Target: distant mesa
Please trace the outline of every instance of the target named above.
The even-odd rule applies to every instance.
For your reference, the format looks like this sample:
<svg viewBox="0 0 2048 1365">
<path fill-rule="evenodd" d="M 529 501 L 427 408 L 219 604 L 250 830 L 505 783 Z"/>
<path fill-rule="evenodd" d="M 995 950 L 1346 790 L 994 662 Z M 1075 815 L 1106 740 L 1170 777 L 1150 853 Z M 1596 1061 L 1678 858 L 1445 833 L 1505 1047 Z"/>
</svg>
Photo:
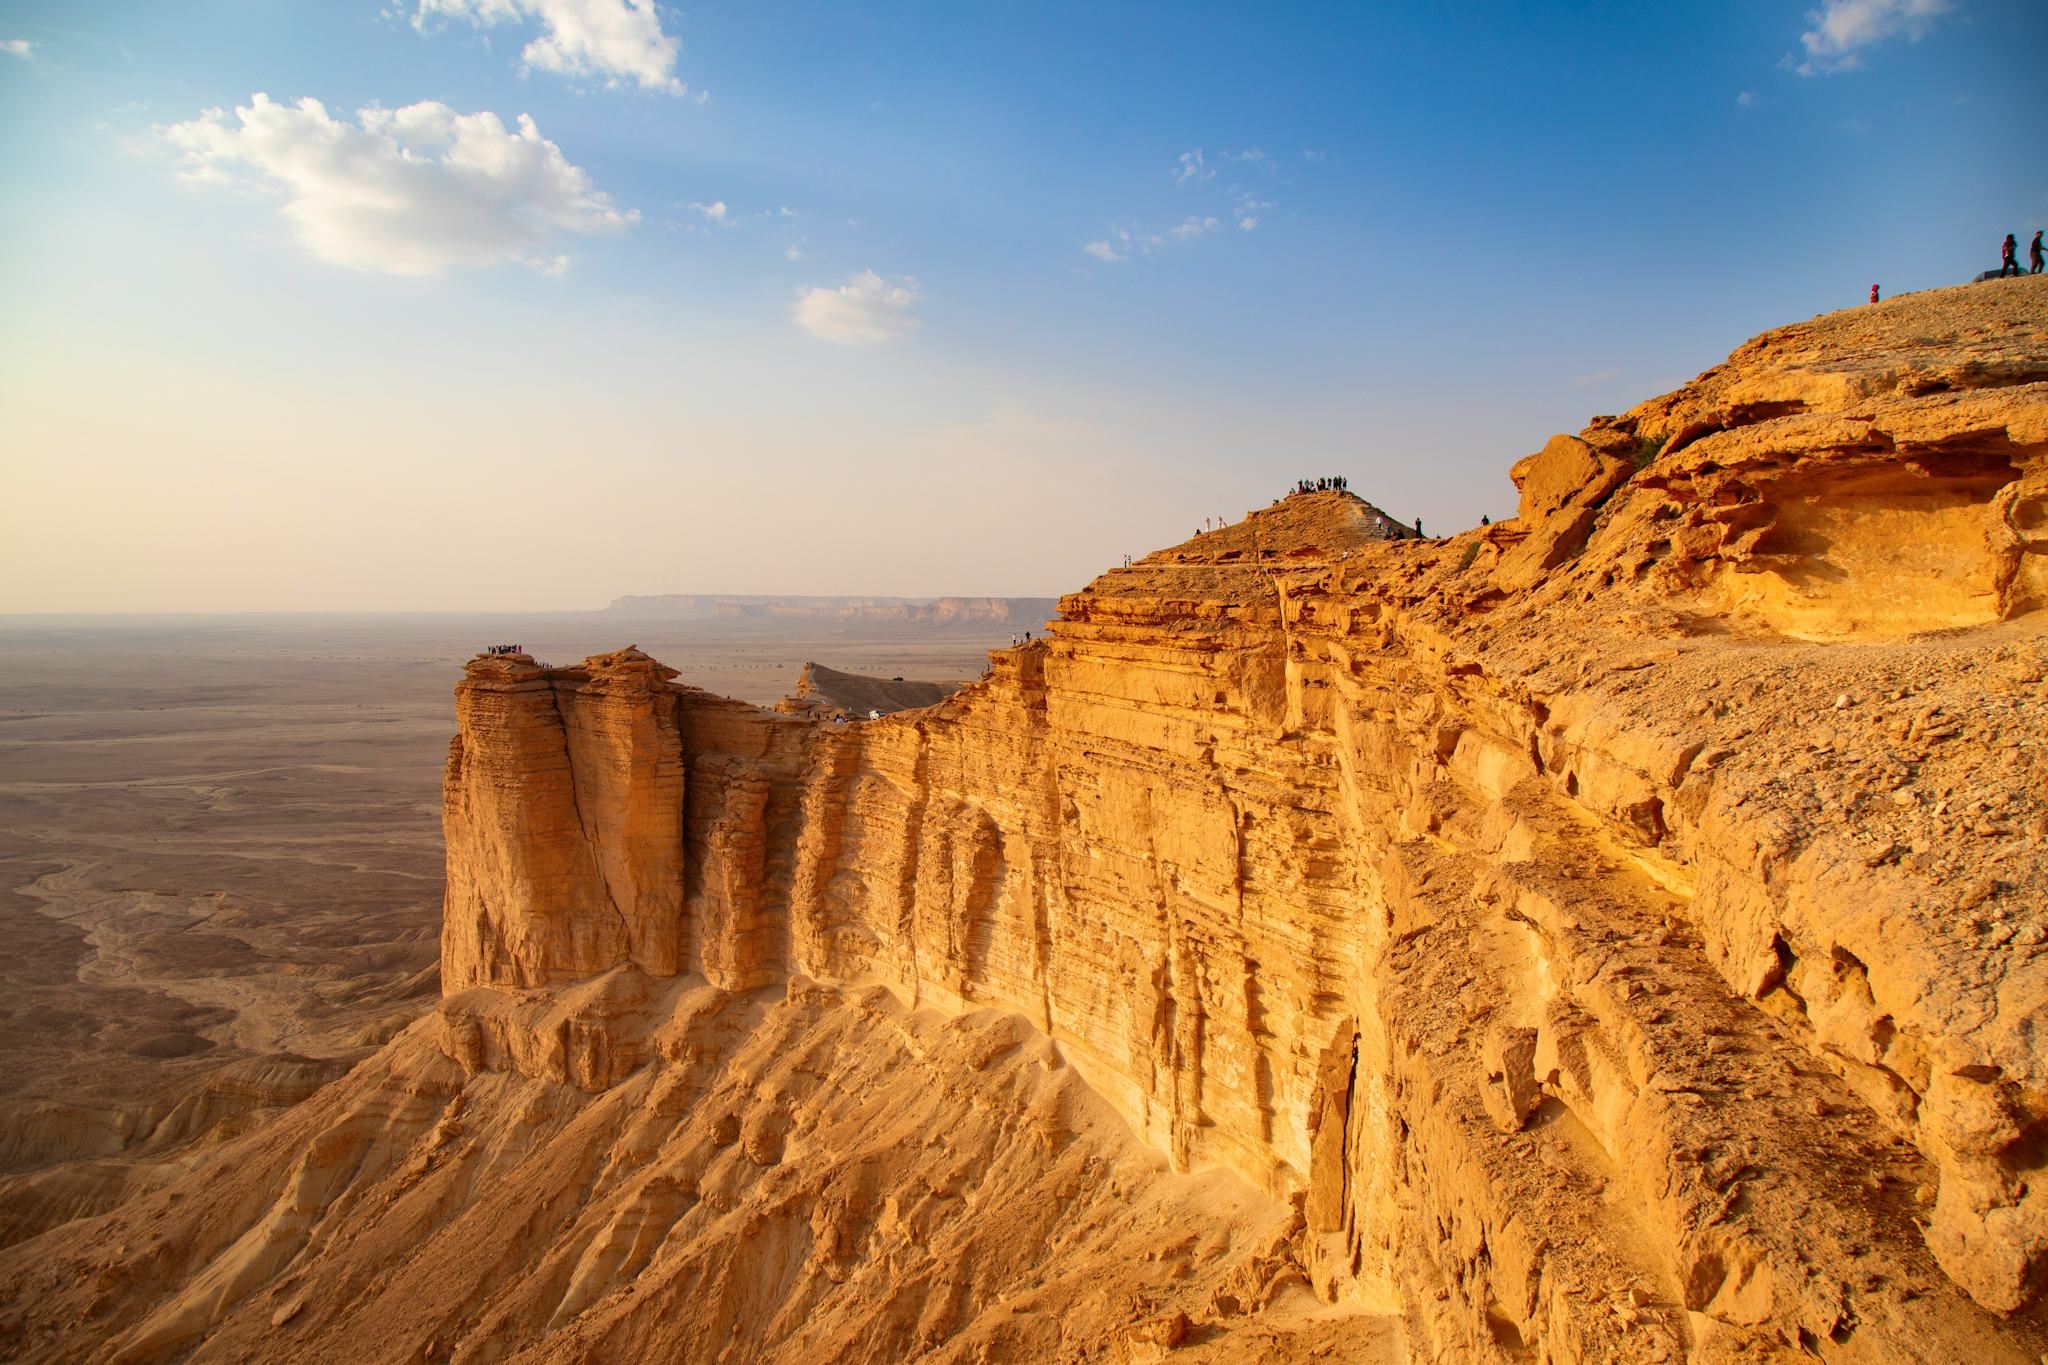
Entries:
<svg viewBox="0 0 2048 1365">
<path fill-rule="evenodd" d="M 777 712 L 827 719 L 858 720 L 933 705 L 958 690 L 962 683 L 884 678 L 839 671 L 814 662 L 806 662 L 794 692 L 774 706 Z"/>
<path fill-rule="evenodd" d="M 903 623 L 941 628 L 952 627 L 1014 626 L 1035 630 L 1058 613 L 1056 597 L 957 597 L 907 598 L 899 597 L 664 594 L 624 596 L 614 599 L 604 611 L 617 616 L 675 621 L 704 620 L 840 623 Z"/>
</svg>

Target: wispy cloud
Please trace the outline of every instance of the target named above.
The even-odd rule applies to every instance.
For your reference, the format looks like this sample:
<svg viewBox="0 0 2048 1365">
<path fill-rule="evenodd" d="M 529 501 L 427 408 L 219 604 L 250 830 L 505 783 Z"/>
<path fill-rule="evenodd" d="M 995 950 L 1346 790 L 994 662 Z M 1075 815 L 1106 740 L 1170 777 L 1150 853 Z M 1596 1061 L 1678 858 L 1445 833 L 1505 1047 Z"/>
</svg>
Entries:
<svg viewBox="0 0 2048 1365">
<path fill-rule="evenodd" d="M 1162 229 L 1148 229 L 1137 223 L 1114 221 L 1104 235 L 1081 244 L 1081 250 L 1108 266 L 1214 234 L 1226 223 L 1234 223 L 1240 231 L 1256 231 L 1265 212 L 1281 206 L 1266 197 L 1265 185 L 1289 182 L 1266 148 L 1252 147 L 1224 147 L 1215 153 L 1213 165 L 1204 146 L 1183 150 L 1170 173 L 1176 186 L 1184 186 L 1196 205 L 1209 205 Z M 1250 179 L 1253 171 L 1279 178 L 1257 182 L 1263 188 L 1251 188 L 1233 181 L 1238 176 Z M 1324 151 L 1303 151 L 1304 160 L 1323 161 Z M 1221 180 L 1220 165 L 1237 168 L 1228 180 Z"/>
<path fill-rule="evenodd" d="M 1082 243 L 1081 251 L 1103 264 L 1121 263 L 1136 255 L 1148 255 L 1169 245 L 1190 242 L 1217 232 L 1227 220 L 1246 233 L 1258 229 L 1263 211 L 1279 207 L 1260 190 L 1227 181 L 1206 189 L 1200 187 L 1219 178 L 1218 165 L 1251 168 L 1277 175 L 1279 167 L 1268 153 L 1256 145 L 1217 151 L 1213 166 L 1206 149 L 1198 147 L 1181 153 L 1170 173 L 1176 185 L 1197 187 L 1190 192 L 1217 205 L 1213 210 L 1194 213 L 1161 230 L 1147 229 L 1136 223 L 1113 222 L 1103 237 Z M 1304 159 L 1319 160 L 1325 155 L 1320 151 L 1303 151 Z"/>
<path fill-rule="evenodd" d="M 663 32 L 654 0 L 419 0 L 413 26 L 425 33 L 430 16 L 466 20 L 480 27 L 531 20 L 539 22 L 541 33 L 526 44 L 521 55 L 525 67 L 570 76 L 598 77 L 611 87 L 630 81 L 647 90 L 683 95 L 689 90 L 674 74 L 680 40 Z M 698 92 L 697 101 L 703 103 L 708 92 Z"/>
<path fill-rule="evenodd" d="M 722 199 L 709 203 L 691 202 L 689 208 L 709 222 L 732 226 L 728 214 L 728 207 Z"/>
<path fill-rule="evenodd" d="M 1800 36 L 1806 57 L 1793 67 L 1802 76 L 1850 70 L 1860 66 L 1863 49 L 1898 36 L 1916 42 L 1954 8 L 1954 0 L 1824 0 L 1821 8 L 1808 13 L 1811 28 Z"/>
<path fill-rule="evenodd" d="M 1611 368 L 1578 375 L 1572 378 L 1571 383 L 1576 386 L 1585 387 L 1609 383 L 1622 377 L 1625 371 L 1619 368 Z"/>
<path fill-rule="evenodd" d="M 796 322 L 813 337 L 842 345 L 878 342 L 902 335 L 921 325 L 913 310 L 923 297 L 916 280 L 906 276 L 887 281 L 873 270 L 864 270 L 836 288 L 819 286 L 800 291 L 793 310 Z"/>
<path fill-rule="evenodd" d="M 517 262 L 554 275 L 567 268 L 567 257 L 541 250 L 560 234 L 612 231 L 637 221 L 637 212 L 617 210 L 524 114 L 513 131 L 491 112 L 464 115 L 431 100 L 392 110 L 362 108 L 355 123 L 333 118 L 316 98 L 283 106 L 259 92 L 245 108 L 206 110 L 197 118 L 157 130 L 161 138 L 184 155 L 186 179 L 283 196 L 282 215 L 314 256 L 335 264 L 399 275 L 432 276 L 452 266 L 487 266 Z"/>
<path fill-rule="evenodd" d="M 26 60 L 33 60 L 34 44 L 27 39 L 13 38 L 0 41 L 0 53 Z"/>
<path fill-rule="evenodd" d="M 1739 93 L 1736 97 L 1736 103 L 1742 108 L 1752 108 L 1758 105 L 1760 98 L 1757 92 L 1746 90 Z"/>
<path fill-rule="evenodd" d="M 1134 242 L 1133 233 L 1119 225 L 1112 224 L 1105 238 L 1084 243 L 1082 249 L 1087 254 L 1104 263 L 1114 263 L 1126 260 L 1131 253 Z"/>
<path fill-rule="evenodd" d="M 1191 215 L 1161 231 L 1146 230 L 1139 226 L 1112 223 L 1103 239 L 1083 243 L 1082 251 L 1105 264 L 1120 263 L 1135 255 L 1148 255 L 1170 245 L 1190 242 L 1214 233 L 1221 227 L 1221 221 L 1214 215 Z"/>
</svg>

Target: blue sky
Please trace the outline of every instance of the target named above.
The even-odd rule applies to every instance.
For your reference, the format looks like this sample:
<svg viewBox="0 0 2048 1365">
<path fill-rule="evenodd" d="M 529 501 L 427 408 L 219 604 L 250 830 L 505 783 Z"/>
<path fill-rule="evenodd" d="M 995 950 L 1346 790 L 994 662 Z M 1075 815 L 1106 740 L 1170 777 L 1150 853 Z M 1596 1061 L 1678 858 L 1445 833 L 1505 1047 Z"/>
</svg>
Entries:
<svg viewBox="0 0 2048 1365">
<path fill-rule="evenodd" d="M 1978 0 L 1562 7 L 642 4 L 634 0 L 256 0 L 182 5 L 11 1 L 0 15 L 0 466 L 15 494 L 0 511 L 0 611 L 585 607 L 628 592 L 1052 593 L 1321 472 L 1435 531 L 1512 513 L 1507 466 L 1547 437 L 1680 384 L 1756 331 L 1886 293 L 1953 283 L 1995 263 L 1998 237 L 2048 227 L 2048 21 L 2037 6 Z"/>
</svg>

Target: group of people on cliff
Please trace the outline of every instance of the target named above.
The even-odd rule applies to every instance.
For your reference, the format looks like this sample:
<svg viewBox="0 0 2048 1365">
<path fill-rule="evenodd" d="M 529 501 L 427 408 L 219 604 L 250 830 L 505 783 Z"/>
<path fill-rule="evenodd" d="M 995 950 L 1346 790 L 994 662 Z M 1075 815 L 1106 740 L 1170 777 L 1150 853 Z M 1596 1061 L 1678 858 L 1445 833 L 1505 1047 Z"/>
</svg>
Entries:
<svg viewBox="0 0 2048 1365">
<path fill-rule="evenodd" d="M 1298 480 L 1292 491 L 1295 495 L 1324 491 L 1343 491 L 1348 489 L 1348 480 L 1343 476 L 1330 476 L 1319 478 Z"/>
<path fill-rule="evenodd" d="M 2000 277 L 2021 274 L 2017 258 L 2017 240 L 2015 234 L 2007 233 L 2002 245 Z M 2030 267 L 2028 274 L 2040 274 L 2044 268 L 2044 253 L 2043 234 L 2045 230 L 2036 232 L 2028 248 Z"/>
<path fill-rule="evenodd" d="M 495 656 L 517 654 L 525 652 L 522 645 L 516 644 L 502 644 L 498 645 L 487 646 L 483 653 L 487 656 Z"/>
</svg>

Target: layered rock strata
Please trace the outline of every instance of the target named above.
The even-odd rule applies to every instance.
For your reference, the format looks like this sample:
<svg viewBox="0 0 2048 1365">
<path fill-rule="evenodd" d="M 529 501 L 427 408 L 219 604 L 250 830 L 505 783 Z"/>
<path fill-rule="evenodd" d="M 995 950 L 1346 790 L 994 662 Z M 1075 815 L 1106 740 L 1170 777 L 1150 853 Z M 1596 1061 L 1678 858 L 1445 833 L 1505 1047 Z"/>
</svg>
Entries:
<svg viewBox="0 0 2048 1365">
<path fill-rule="evenodd" d="M 1910 300 L 1762 338 L 1681 393 L 1552 444 L 1517 468 L 1526 503 L 1517 522 L 1427 550 L 1379 543 L 1355 498 L 1316 493 L 1116 572 L 1066 600 L 1048 644 L 999 654 L 990 681 L 904 722 L 817 733 L 684 690 L 632 693 L 636 732 L 686 734 L 687 967 L 732 990 L 784 972 L 887 983 L 910 1001 L 1020 1009 L 1180 1168 L 1222 1164 L 1277 1195 L 1306 1190 L 1320 1225 L 1347 1238 L 1331 1272 L 1362 1273 L 1384 1253 L 1481 1311 L 1430 1335 L 1594 1348 L 1620 1318 L 1557 1287 L 1627 1286 L 1638 1318 L 1620 1338 L 1882 1341 L 1897 1360 L 1937 1333 L 2029 1302 L 2047 1232 L 2027 1179 L 2042 1100 L 2031 956 L 1998 951 L 1956 906 L 1971 896 L 1869 829 L 1924 799 L 1912 778 L 1940 760 L 1910 739 L 1931 710 L 1960 752 L 2010 807 L 1983 849 L 1991 902 L 2039 913 L 2041 752 L 2038 504 L 2048 497 L 2048 341 L 2013 297 Z M 1573 1186 L 1526 1192 L 1507 1168 L 1538 1154 L 1655 1230 L 1666 1265 L 1633 1264 L 1612 1237 L 1541 1250 L 1534 1228 L 1599 1225 Z M 1835 828 L 1754 793 L 1786 760 L 1831 769 L 1851 758 L 1888 767 L 1881 792 L 1849 778 Z M 1804 644 L 2000 622 L 2002 632 L 1845 654 Z M 1466 1249 L 1406 1248 L 1417 1228 L 1465 1223 Z M 1962 334 L 1898 336 L 1932 308 Z M 591 680 L 645 665 L 616 657 L 591 661 Z M 1903 741 L 1871 720 L 1910 710 Z M 1915 1195 L 1937 1191 L 1924 1240 Z"/>
<path fill-rule="evenodd" d="M 1168 1166 L 1146 1189 L 1223 1178 L 1215 1226 L 1265 1230 L 1185 1257 L 1183 1279 L 1132 1290 L 1129 1332 L 1060 1337 L 1073 1358 L 1247 1330 L 1293 1272 L 1378 1351 L 1391 1312 L 1414 1359 L 2038 1361 L 2048 1340 L 2037 1290 L 2048 1267 L 2048 1055 L 2037 1035 L 2048 992 L 2048 542 L 2048 288 L 2018 281 L 1903 299 L 1767 334 L 1685 389 L 1551 443 L 1515 468 L 1521 515 L 1444 541 L 1388 540 L 1367 506 L 1343 493 L 1305 494 L 1103 577 L 1063 602 L 1049 639 L 993 654 L 990 676 L 930 708 L 843 726 L 760 710 L 687 688 L 635 649 L 548 671 L 515 656 L 470 665 L 446 779 L 449 871 L 441 1012 L 340 1087 L 410 1154 L 318 1156 L 347 1120 L 303 1117 L 298 1184 L 247 1204 L 198 1250 L 146 1240 L 166 1201 L 93 1229 L 150 1247 L 125 1259 L 52 1243 L 40 1298 L 4 1321 L 45 1353 L 69 1304 L 80 1333 L 137 1359 L 238 1338 L 297 1283 L 344 1283 L 348 1239 L 388 1236 L 400 1164 L 444 1217 L 464 1186 L 431 1172 L 461 1162 L 501 1190 L 516 1159 L 550 1164 L 531 1217 L 490 1256 L 525 1288 L 466 1318 L 430 1315 L 436 1349 L 482 1359 L 494 1324 L 545 1322 L 559 1359 L 654 1342 L 676 1293 L 761 1294 L 769 1317 L 836 1302 L 815 1278 L 887 1257 L 867 1215 L 795 1236 L 774 1266 L 688 1233 L 672 1214 L 719 1179 L 698 1131 L 732 1103 L 707 1101 L 702 1063 L 727 1051 L 694 1021 L 779 998 L 833 1016 L 821 1076 L 864 1066 L 871 1035 L 843 1013 L 909 1017 L 947 1041 L 991 1028 L 1067 1068 Z M 995 1273 L 918 1336 L 835 1335 L 832 1351 L 862 1359 L 1043 1359 L 1053 1340 L 994 1333 Z M 809 1100 L 727 1137 L 808 1179 L 870 1159 L 824 1133 L 846 1114 Z M 83 1303 L 50 1276 L 129 1273 L 156 1264 L 154 1313 Z M 678 1189 L 653 1212 L 612 1173 L 655 1155 Z M 979 1216 L 1106 1198 L 1127 1187 L 1080 1181 Z M 930 1073 L 1018 1120 L 1037 1100 Z M 261 1171 L 295 1159 L 259 1134 L 237 1159 Z M 760 1036 L 802 1053 L 812 1025 L 776 1018 Z M 315 1353 L 351 1320 L 323 1306 L 303 1339 Z M 770 1355 L 825 1341 L 790 1330 L 749 1341 Z M 753 1104 L 813 1090 L 756 1079 Z"/>
</svg>

